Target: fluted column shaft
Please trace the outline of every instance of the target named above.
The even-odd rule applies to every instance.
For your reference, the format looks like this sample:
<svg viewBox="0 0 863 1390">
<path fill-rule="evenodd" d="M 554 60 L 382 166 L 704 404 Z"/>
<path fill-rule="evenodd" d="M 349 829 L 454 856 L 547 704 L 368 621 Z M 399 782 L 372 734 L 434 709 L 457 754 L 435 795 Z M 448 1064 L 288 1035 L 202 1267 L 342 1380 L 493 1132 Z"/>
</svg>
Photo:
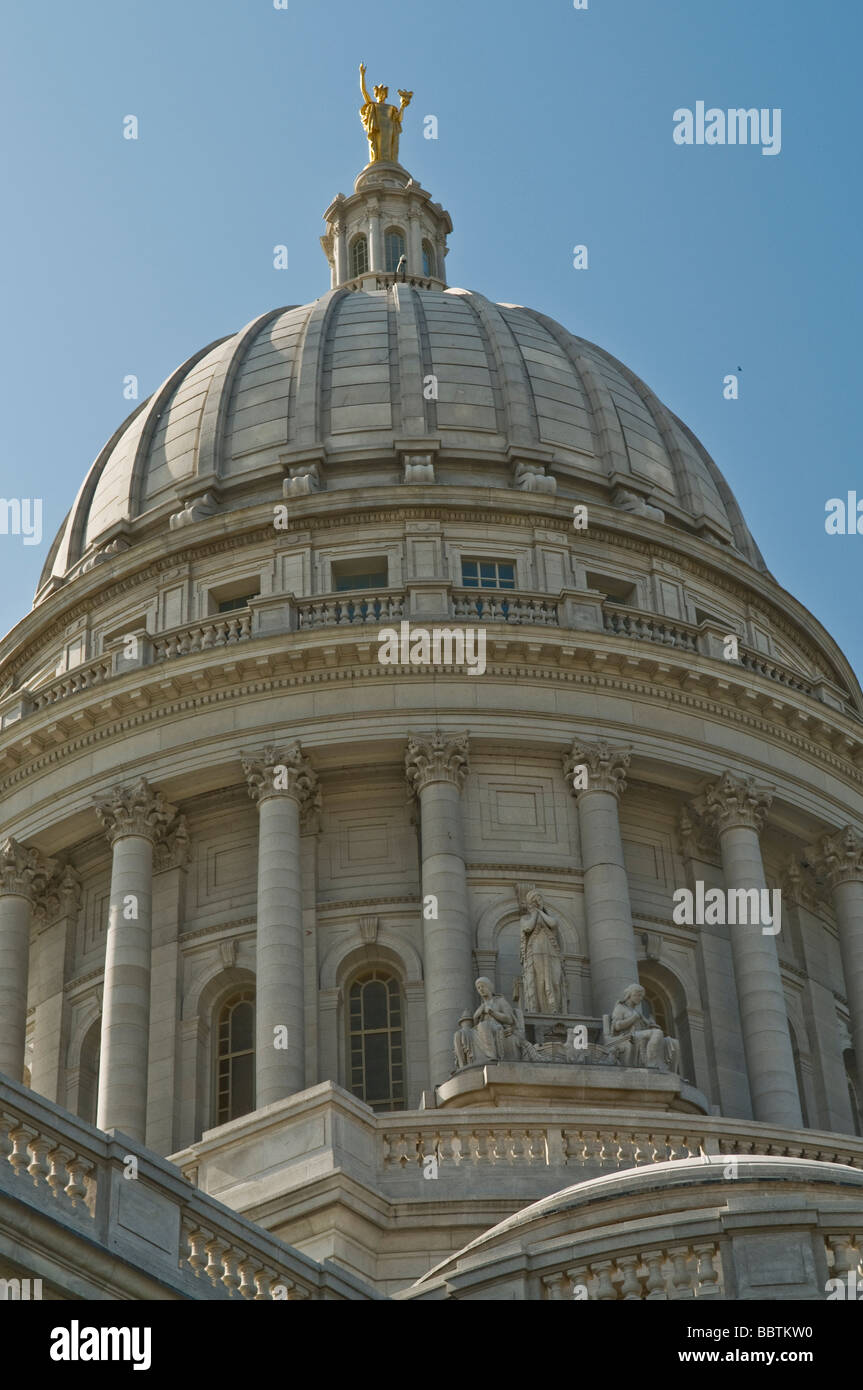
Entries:
<svg viewBox="0 0 863 1390">
<path fill-rule="evenodd" d="M 775 935 L 762 931 L 762 924 L 737 922 L 729 924 L 735 977 L 754 1116 L 755 1120 L 801 1129 L 803 1122 L 782 978 Z M 750 779 L 736 778 L 726 773 L 719 781 L 706 789 L 698 808 L 718 833 L 726 891 L 767 889 L 759 838 L 773 795 Z"/>
<path fill-rule="evenodd" d="M 564 765 L 565 776 L 577 800 L 584 880 L 584 892 L 594 1012 L 609 1015 L 627 987 L 639 982 L 628 883 L 619 824 L 619 799 L 625 789 L 625 777 L 631 750 L 602 743 L 588 744 L 576 741 Z"/>
<path fill-rule="evenodd" d="M 858 1077 L 863 1077 L 863 838 L 852 826 L 846 826 L 842 832 L 822 837 L 814 857 L 817 866 L 826 878 L 831 890 L 838 925 L 840 948 Z"/>
<path fill-rule="evenodd" d="M 259 840 L 257 890 L 256 989 L 256 1109 L 305 1089 L 304 961 L 301 862 L 301 812 L 318 801 L 317 779 L 297 742 L 283 751 L 267 747 L 260 758 L 243 759 L 250 794 L 259 807 Z"/>
<path fill-rule="evenodd" d="M 95 807 L 112 846 L 112 870 L 105 964 L 97 1112 L 97 1126 L 104 1130 L 115 1129 L 143 1142 L 146 1136 L 150 1011 L 152 931 L 152 885 L 154 845 L 161 840 L 177 812 L 141 778 L 133 787 L 118 787 Z"/>
<path fill-rule="evenodd" d="M 437 731 L 429 737 L 410 738 L 405 759 L 408 785 L 419 801 L 422 869 L 424 968 L 430 1076 L 432 1086 L 447 1080 L 453 1069 L 453 1036 L 460 1009 L 473 999 L 473 930 L 469 907 L 461 809 L 461 791 L 468 769 L 468 736 L 449 739 Z"/>
</svg>

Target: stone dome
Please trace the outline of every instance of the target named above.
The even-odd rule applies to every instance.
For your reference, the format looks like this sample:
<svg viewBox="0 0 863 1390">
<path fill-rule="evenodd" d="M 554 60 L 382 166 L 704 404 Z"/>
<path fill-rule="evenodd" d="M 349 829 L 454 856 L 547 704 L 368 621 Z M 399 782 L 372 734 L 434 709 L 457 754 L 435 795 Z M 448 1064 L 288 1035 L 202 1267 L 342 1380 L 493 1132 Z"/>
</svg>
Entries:
<svg viewBox="0 0 863 1390">
<path fill-rule="evenodd" d="M 324 472 L 328 489 L 400 483 L 399 457 L 433 455 L 438 483 L 478 487 L 511 486 L 514 466 L 555 479 L 560 495 L 621 504 L 627 509 L 660 508 L 668 524 L 733 549 L 760 571 L 765 565 L 728 484 L 702 445 L 641 380 L 610 354 L 535 310 L 491 301 L 476 292 L 400 283 L 391 275 L 360 283 L 382 288 L 338 287 L 307 306 L 276 308 L 189 358 L 125 421 L 95 460 L 48 556 L 37 599 L 82 570 L 164 526 L 191 502 L 190 520 L 271 496 L 273 480 L 313 465 Z"/>
</svg>

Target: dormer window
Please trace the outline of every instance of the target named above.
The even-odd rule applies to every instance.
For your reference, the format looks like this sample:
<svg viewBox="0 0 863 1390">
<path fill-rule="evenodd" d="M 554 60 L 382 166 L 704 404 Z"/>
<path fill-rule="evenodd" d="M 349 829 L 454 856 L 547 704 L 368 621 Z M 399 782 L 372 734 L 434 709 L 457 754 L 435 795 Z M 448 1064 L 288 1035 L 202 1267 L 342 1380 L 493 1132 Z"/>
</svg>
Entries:
<svg viewBox="0 0 863 1390">
<path fill-rule="evenodd" d="M 360 234 L 353 239 L 350 246 L 350 273 L 352 278 L 356 278 L 366 273 L 369 269 L 368 241 L 364 234 Z"/>
<path fill-rule="evenodd" d="M 388 272 L 396 272 L 401 257 L 406 255 L 406 242 L 404 232 L 396 227 L 391 227 L 385 233 L 385 265 Z"/>
</svg>

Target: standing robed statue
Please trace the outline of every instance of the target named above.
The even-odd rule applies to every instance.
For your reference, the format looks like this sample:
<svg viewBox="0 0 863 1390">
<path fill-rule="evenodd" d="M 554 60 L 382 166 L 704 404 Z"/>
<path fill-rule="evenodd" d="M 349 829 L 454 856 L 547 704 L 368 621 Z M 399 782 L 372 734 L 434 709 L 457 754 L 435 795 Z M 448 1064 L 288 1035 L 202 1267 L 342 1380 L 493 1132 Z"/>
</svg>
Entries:
<svg viewBox="0 0 863 1390">
<path fill-rule="evenodd" d="M 413 93 L 399 89 L 400 105 L 396 107 L 388 103 L 388 86 L 379 85 L 374 88 L 374 100 L 368 93 L 365 82 L 366 64 L 360 64 L 360 84 L 364 103 L 359 114 L 368 138 L 370 151 L 370 162 L 384 161 L 398 163 L 399 139 L 401 133 L 403 112 L 410 103 Z"/>
</svg>

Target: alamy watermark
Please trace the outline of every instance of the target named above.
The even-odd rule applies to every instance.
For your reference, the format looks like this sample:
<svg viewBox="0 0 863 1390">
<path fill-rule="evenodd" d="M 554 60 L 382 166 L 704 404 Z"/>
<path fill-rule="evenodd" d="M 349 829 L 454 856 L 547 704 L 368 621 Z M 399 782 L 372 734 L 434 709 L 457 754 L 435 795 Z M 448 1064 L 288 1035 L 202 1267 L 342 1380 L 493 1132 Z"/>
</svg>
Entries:
<svg viewBox="0 0 863 1390">
<path fill-rule="evenodd" d="M 760 145 L 762 155 L 778 155 L 781 151 L 781 121 L 782 113 L 780 108 L 731 108 L 726 111 L 716 107 L 706 108 L 705 102 L 698 100 L 694 108 L 678 108 L 673 115 L 674 126 L 673 139 L 679 145 Z"/>
<path fill-rule="evenodd" d="M 725 889 L 714 887 L 706 889 L 703 881 L 696 881 L 694 893 L 686 887 L 674 891 L 672 921 L 679 925 L 760 925 L 763 935 L 777 935 L 781 928 L 781 889 Z"/>
<path fill-rule="evenodd" d="M 8 499 L 0 498 L 0 535 L 10 535 L 22 536 L 24 545 L 39 545 L 42 540 L 42 511 L 43 503 L 41 498 Z"/>
<path fill-rule="evenodd" d="M 402 621 L 399 630 L 392 628 L 381 629 L 378 634 L 379 647 L 378 658 L 381 665 L 437 665 L 466 668 L 468 676 L 481 675 L 486 671 L 486 632 L 484 628 L 411 628 L 410 622 Z"/>
</svg>

